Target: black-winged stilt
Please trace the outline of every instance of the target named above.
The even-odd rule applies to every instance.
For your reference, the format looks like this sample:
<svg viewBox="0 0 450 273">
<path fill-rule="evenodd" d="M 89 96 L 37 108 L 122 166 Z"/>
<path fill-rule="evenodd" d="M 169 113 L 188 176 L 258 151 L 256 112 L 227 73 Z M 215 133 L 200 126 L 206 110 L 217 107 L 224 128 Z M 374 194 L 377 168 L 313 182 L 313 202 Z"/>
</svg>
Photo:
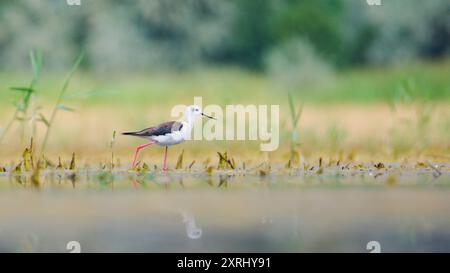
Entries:
<svg viewBox="0 0 450 273">
<path fill-rule="evenodd" d="M 181 143 L 188 139 L 192 130 L 195 118 L 201 115 L 212 119 L 216 119 L 201 112 L 200 108 L 196 105 L 191 105 L 186 108 L 184 115 L 184 122 L 173 121 L 165 122 L 153 127 L 147 128 L 140 131 L 132 132 L 124 132 L 123 135 L 129 135 L 141 137 L 150 140 L 150 143 L 139 145 L 137 148 L 133 159 L 132 168 L 135 167 L 138 154 L 140 150 L 153 144 L 156 144 L 160 146 L 165 146 L 164 163 L 164 174 L 166 174 L 166 166 L 168 146 L 169 146 Z"/>
</svg>

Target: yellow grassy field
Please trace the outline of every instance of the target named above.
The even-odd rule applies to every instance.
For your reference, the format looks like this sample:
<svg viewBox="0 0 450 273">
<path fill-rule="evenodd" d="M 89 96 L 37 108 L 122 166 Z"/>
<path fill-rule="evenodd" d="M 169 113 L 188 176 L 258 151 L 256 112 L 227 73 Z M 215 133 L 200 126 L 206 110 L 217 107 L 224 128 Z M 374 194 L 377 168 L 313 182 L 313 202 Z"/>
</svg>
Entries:
<svg viewBox="0 0 450 273">
<path fill-rule="evenodd" d="M 359 105 L 349 103 L 345 104 L 317 105 L 305 105 L 300 121 L 298 149 L 306 160 L 315 160 L 319 157 L 341 159 L 349 158 L 366 161 L 389 160 L 421 160 L 448 161 L 450 146 L 450 106 L 445 103 L 437 104 L 432 107 L 428 123 L 422 127 L 418 120 L 421 109 L 413 105 L 397 107 L 395 111 L 385 104 Z M 76 105 L 77 112 L 59 112 L 52 130 L 46 154 L 50 158 L 56 160 L 58 156 L 69 159 L 73 151 L 81 162 L 91 163 L 109 159 L 111 151 L 110 144 L 113 130 L 119 132 L 140 129 L 170 119 L 170 107 L 164 106 L 141 107 L 137 108 L 100 105 Z M 280 105 L 280 145 L 278 150 L 267 154 L 259 151 L 260 141 L 192 141 L 170 148 L 169 160 L 173 162 L 184 148 L 186 161 L 195 159 L 201 161 L 216 156 L 216 151 L 226 151 L 239 159 L 256 161 L 268 158 L 276 162 L 285 162 L 289 158 L 290 140 L 290 123 L 287 105 Z M 1 146 L 0 160 L 4 164 L 19 160 L 21 152 L 29 142 L 30 130 L 28 125 L 22 135 L 22 128 L 17 124 L 8 134 Z M 130 160 L 136 145 L 146 142 L 142 139 L 118 135 L 114 144 L 114 152 L 117 158 L 123 162 Z M 162 156 L 162 148 L 147 149 L 143 154 L 146 161 L 159 163 Z M 41 123 L 37 128 L 35 142 L 39 148 L 45 128 Z M 1 109 L 1 123 L 5 122 L 12 113 L 11 109 Z"/>
</svg>

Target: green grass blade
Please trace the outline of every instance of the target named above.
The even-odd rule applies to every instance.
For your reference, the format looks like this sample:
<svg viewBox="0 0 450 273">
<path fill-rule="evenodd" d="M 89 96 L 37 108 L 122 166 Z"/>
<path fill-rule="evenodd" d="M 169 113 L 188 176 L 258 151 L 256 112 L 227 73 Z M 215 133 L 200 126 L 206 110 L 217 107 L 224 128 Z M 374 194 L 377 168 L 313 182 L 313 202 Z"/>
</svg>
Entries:
<svg viewBox="0 0 450 273">
<path fill-rule="evenodd" d="M 73 75 L 77 69 L 84 57 L 84 52 L 80 53 L 72 67 L 65 80 L 63 86 L 61 90 L 60 96 L 62 96 L 65 92 L 68 86 Z"/>
<path fill-rule="evenodd" d="M 62 110 L 70 111 L 71 109 L 62 105 L 61 102 L 73 75 L 77 69 L 84 57 L 84 52 L 81 52 L 74 63 L 64 82 L 57 99 L 56 103 L 49 120 L 49 124 L 46 131 L 42 145 L 41 150 L 41 156 L 43 156 L 48 140 L 52 125 L 56 115 L 58 109 L 64 108 Z"/>
<path fill-rule="evenodd" d="M 44 123 L 47 127 L 49 126 L 49 122 L 42 113 L 39 113 L 40 118 L 39 120 Z"/>
<path fill-rule="evenodd" d="M 59 104 L 58 103 L 57 108 L 64 111 L 73 112 L 76 110 L 74 109 L 69 107 L 63 104 Z"/>
<path fill-rule="evenodd" d="M 295 118 L 295 107 L 293 99 L 291 93 L 288 93 L 288 98 L 290 113 L 292 120 L 296 119 Z"/>
<path fill-rule="evenodd" d="M 13 91 L 19 91 L 29 93 L 33 93 L 34 91 L 34 89 L 27 87 L 10 87 L 9 89 Z"/>
<path fill-rule="evenodd" d="M 33 83 L 36 82 L 40 74 L 42 67 L 43 60 L 42 56 L 42 52 L 40 51 L 37 52 L 37 56 L 32 49 L 29 54 L 30 54 L 30 61 L 32 66 L 33 76 Z"/>
</svg>

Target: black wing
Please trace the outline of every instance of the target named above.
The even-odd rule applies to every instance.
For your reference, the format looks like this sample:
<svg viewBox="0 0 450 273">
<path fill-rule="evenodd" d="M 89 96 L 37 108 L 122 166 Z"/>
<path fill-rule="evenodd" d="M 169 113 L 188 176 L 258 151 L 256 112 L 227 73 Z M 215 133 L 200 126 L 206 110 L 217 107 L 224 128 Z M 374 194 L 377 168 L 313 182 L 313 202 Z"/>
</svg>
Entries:
<svg viewBox="0 0 450 273">
<path fill-rule="evenodd" d="M 158 136 L 167 134 L 176 131 L 180 131 L 183 126 L 183 124 L 179 122 L 175 121 L 169 121 L 171 122 L 166 122 L 158 125 L 154 127 L 147 128 L 140 131 L 134 132 L 124 132 L 121 134 L 126 135 L 130 135 L 134 136 L 143 137 Z"/>
</svg>

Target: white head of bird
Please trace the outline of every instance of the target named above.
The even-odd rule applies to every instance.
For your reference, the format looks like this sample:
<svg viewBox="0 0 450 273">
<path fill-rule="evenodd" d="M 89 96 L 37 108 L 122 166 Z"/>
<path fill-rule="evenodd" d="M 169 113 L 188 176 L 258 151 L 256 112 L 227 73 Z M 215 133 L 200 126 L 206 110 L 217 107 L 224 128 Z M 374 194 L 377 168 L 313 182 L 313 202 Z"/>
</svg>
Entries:
<svg viewBox="0 0 450 273">
<path fill-rule="evenodd" d="M 187 107 L 185 111 L 185 116 L 184 116 L 186 124 L 187 123 L 192 127 L 194 120 L 195 122 L 195 117 L 200 116 L 204 116 L 211 119 L 216 119 L 212 117 L 203 113 L 198 105 L 191 105 Z"/>
</svg>

